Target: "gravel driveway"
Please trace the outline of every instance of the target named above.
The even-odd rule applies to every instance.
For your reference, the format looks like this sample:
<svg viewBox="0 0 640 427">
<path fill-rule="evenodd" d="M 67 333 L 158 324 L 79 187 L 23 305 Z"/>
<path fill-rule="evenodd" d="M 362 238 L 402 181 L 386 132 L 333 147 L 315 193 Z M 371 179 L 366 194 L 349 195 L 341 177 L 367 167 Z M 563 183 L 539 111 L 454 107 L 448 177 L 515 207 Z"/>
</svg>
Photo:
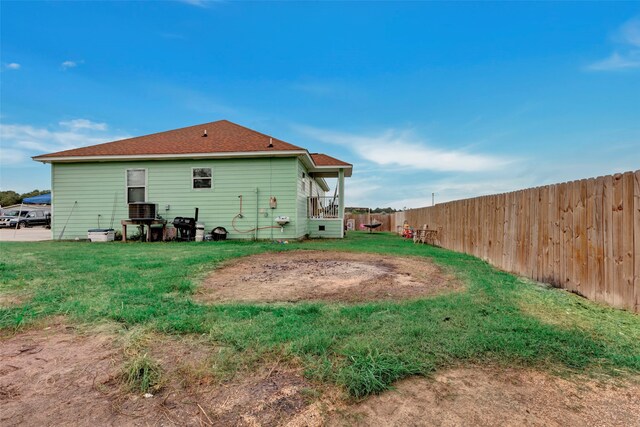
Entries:
<svg viewBox="0 0 640 427">
<path fill-rule="evenodd" d="M 43 227 L 35 227 L 33 228 L 23 228 L 16 230 L 12 228 L 0 228 L 0 242 L 11 241 L 37 241 L 52 240 L 52 231 Z"/>
</svg>

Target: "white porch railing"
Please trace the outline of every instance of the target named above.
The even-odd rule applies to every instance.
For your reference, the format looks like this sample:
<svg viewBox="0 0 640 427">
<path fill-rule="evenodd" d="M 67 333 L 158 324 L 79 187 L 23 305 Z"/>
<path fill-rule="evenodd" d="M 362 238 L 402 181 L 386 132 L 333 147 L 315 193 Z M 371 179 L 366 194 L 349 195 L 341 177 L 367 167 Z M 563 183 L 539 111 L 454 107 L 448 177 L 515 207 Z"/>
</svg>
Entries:
<svg viewBox="0 0 640 427">
<path fill-rule="evenodd" d="M 318 196 L 314 197 L 308 197 L 307 212 L 309 218 L 340 218 L 340 210 L 337 197 L 323 196 Z"/>
</svg>

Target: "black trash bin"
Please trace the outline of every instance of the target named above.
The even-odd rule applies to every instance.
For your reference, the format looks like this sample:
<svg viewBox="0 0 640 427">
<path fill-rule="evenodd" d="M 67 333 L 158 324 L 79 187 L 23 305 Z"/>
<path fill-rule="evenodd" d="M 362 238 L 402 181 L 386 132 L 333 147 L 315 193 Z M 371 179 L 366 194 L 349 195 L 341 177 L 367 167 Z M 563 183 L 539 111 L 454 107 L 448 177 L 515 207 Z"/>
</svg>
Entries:
<svg viewBox="0 0 640 427">
<path fill-rule="evenodd" d="M 227 231 L 224 227 L 217 227 L 212 230 L 211 235 L 213 240 L 215 241 L 226 240 L 228 232 Z"/>
</svg>

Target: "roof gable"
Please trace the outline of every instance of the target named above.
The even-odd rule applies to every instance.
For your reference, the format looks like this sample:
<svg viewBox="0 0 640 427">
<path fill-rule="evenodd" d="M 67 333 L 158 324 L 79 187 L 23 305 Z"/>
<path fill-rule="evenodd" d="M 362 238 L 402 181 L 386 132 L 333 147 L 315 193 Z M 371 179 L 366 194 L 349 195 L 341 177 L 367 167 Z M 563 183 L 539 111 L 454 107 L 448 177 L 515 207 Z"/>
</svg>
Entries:
<svg viewBox="0 0 640 427">
<path fill-rule="evenodd" d="M 353 166 L 348 163 L 322 153 L 311 153 L 310 155 L 316 165 L 320 167 L 325 166 Z"/>
</svg>

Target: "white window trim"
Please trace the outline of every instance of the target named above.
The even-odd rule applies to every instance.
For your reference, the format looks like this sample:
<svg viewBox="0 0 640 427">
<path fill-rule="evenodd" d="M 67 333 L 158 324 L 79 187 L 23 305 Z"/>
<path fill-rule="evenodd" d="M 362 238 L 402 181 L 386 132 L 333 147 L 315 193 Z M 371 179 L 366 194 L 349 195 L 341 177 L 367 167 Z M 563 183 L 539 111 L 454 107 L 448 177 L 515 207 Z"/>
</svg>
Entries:
<svg viewBox="0 0 640 427">
<path fill-rule="evenodd" d="M 214 189 L 213 177 L 214 175 L 214 168 L 209 166 L 199 166 L 197 167 L 192 167 L 191 170 L 191 189 L 195 191 L 210 191 Z M 211 170 L 211 187 L 209 188 L 195 188 L 194 186 L 194 182 L 195 178 L 194 177 L 194 170 L 197 169 L 204 169 L 207 168 Z M 204 179 L 202 178 L 197 178 L 198 179 Z"/>
<path fill-rule="evenodd" d="M 128 190 L 130 187 L 128 183 L 128 171 L 139 170 L 143 170 L 145 173 L 145 181 L 144 185 L 145 193 L 145 197 L 144 203 L 148 202 L 148 169 L 146 168 L 128 168 L 124 170 L 125 176 L 125 196 L 124 198 L 127 205 L 129 204 L 128 195 Z M 137 188 L 133 186 L 131 186 L 132 188 Z"/>
</svg>

